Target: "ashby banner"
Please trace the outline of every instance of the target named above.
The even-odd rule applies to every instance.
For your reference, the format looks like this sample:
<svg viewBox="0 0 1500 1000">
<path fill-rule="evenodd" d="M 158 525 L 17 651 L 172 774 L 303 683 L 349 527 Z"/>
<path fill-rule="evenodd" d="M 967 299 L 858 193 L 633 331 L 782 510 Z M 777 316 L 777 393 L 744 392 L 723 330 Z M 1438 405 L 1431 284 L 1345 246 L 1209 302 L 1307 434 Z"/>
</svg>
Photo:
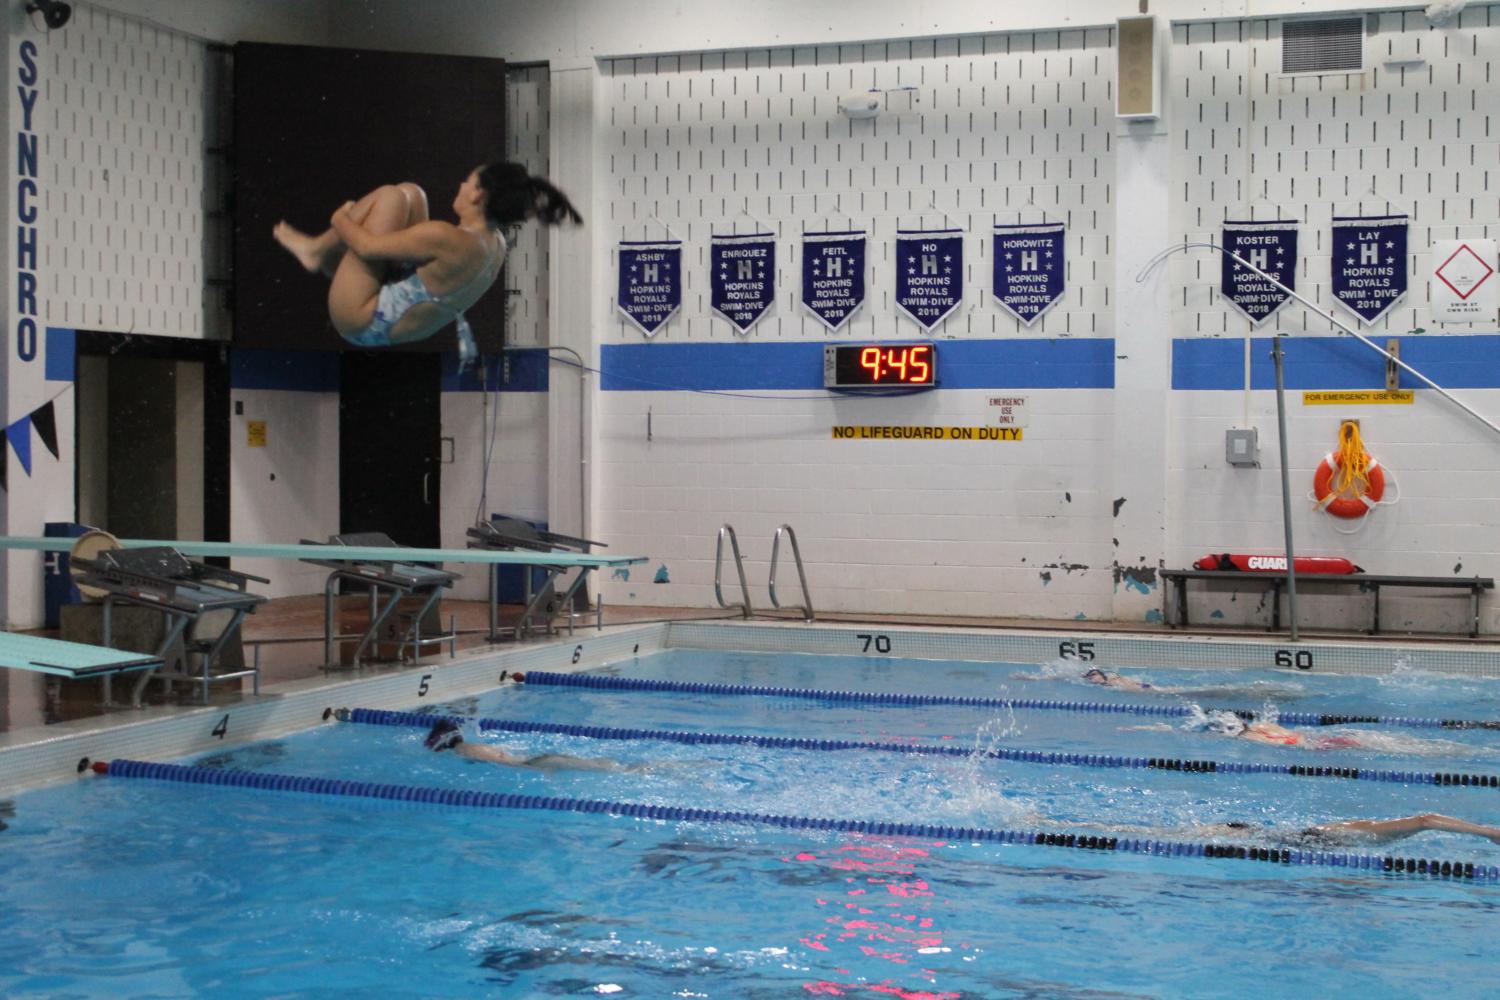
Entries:
<svg viewBox="0 0 1500 1000">
<path fill-rule="evenodd" d="M 1280 220 L 1271 222 L 1224 222 L 1222 246 L 1272 277 L 1287 288 L 1294 290 L 1297 259 L 1298 220 Z M 1223 296 L 1257 327 L 1290 299 L 1288 295 L 1252 271 L 1222 254 L 1221 292 Z"/>
<path fill-rule="evenodd" d="M 711 270 L 711 304 L 713 309 L 732 322 L 739 333 L 745 333 L 763 316 L 774 301 L 775 265 L 775 241 L 772 232 L 746 235 L 716 235 L 711 238 L 710 256 Z"/>
<path fill-rule="evenodd" d="M 1408 217 L 1403 214 L 1374 217 L 1333 217 L 1332 224 L 1331 282 L 1335 298 L 1367 324 L 1375 322 L 1406 293 L 1408 284 Z"/>
<path fill-rule="evenodd" d="M 830 331 L 837 331 L 863 303 L 866 295 L 866 233 L 862 231 L 803 233 L 802 260 L 802 302 Z"/>
<path fill-rule="evenodd" d="M 934 327 L 959 305 L 963 296 L 963 232 L 959 229 L 937 230 L 898 230 L 896 244 L 896 303 L 925 329 Z"/>
<path fill-rule="evenodd" d="M 681 240 L 664 241 L 622 241 L 618 246 L 619 270 L 617 308 L 648 337 L 652 337 L 681 305 Z"/>
<path fill-rule="evenodd" d="M 1003 306 L 1028 327 L 1062 296 L 1065 279 L 1065 226 L 1058 223 L 1038 225 L 994 225 L 994 295 Z"/>
</svg>

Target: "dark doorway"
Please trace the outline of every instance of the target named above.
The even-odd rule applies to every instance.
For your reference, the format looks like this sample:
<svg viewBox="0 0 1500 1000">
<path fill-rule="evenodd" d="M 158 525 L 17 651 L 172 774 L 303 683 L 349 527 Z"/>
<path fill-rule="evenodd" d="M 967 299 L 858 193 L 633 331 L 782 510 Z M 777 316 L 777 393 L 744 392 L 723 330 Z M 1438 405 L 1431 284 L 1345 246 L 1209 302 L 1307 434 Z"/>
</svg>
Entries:
<svg viewBox="0 0 1500 1000">
<path fill-rule="evenodd" d="M 440 396 L 441 355 L 350 351 L 341 357 L 340 434 L 340 523 L 342 532 L 384 532 L 401 545 L 432 548 L 440 546 L 440 449 L 441 427 Z"/>
<path fill-rule="evenodd" d="M 229 375 L 225 344 L 190 339 L 80 331 L 77 336 L 75 412 L 76 477 L 75 520 L 111 531 L 119 537 L 227 541 L 229 529 Z"/>
</svg>

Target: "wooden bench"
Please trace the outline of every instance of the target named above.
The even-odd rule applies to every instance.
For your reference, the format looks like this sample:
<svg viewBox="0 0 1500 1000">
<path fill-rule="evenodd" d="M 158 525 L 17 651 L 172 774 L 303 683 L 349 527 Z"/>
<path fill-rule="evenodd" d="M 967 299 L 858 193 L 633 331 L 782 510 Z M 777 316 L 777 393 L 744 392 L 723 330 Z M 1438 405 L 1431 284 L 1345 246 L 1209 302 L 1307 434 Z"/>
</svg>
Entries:
<svg viewBox="0 0 1500 1000">
<path fill-rule="evenodd" d="M 1383 587 L 1468 590 L 1470 597 L 1470 636 L 1477 636 L 1479 628 L 1479 599 L 1481 590 L 1494 590 L 1494 578 L 1436 577 L 1387 575 L 1362 573 L 1346 574 L 1299 574 L 1295 578 L 1300 593 L 1304 587 L 1349 587 L 1373 594 L 1373 614 L 1370 635 L 1380 631 L 1380 592 Z M 1272 595 L 1272 621 L 1268 631 L 1279 631 L 1281 627 L 1281 594 L 1287 583 L 1286 572 L 1254 572 L 1188 569 L 1184 570 L 1162 570 L 1159 574 L 1163 582 L 1163 613 L 1166 624 L 1173 628 L 1188 626 L 1187 583 L 1194 580 L 1213 581 L 1264 585 Z"/>
</svg>

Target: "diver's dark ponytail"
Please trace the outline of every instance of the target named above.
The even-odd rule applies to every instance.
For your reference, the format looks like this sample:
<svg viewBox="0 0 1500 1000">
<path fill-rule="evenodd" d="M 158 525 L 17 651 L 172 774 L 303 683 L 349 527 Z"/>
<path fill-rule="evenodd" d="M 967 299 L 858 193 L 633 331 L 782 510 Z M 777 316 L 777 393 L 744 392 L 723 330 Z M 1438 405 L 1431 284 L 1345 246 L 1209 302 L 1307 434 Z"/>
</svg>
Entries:
<svg viewBox="0 0 1500 1000">
<path fill-rule="evenodd" d="M 496 162 L 480 168 L 478 175 L 479 184 L 486 192 L 486 215 L 492 225 L 499 226 L 518 224 L 534 217 L 545 224 L 554 225 L 569 221 L 582 224 L 582 217 L 563 193 L 544 178 L 531 176 L 522 165 L 510 162 Z"/>
</svg>

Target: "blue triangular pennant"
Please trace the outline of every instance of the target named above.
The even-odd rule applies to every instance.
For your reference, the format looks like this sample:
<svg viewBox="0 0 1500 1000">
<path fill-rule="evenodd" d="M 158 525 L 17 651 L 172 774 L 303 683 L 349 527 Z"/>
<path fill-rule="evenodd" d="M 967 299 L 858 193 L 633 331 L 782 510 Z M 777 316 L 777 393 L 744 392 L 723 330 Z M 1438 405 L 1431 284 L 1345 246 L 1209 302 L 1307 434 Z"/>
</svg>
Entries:
<svg viewBox="0 0 1500 1000">
<path fill-rule="evenodd" d="M 19 419 L 6 428 L 6 436 L 17 457 L 28 477 L 31 473 L 31 419 L 29 415 Z"/>
</svg>

